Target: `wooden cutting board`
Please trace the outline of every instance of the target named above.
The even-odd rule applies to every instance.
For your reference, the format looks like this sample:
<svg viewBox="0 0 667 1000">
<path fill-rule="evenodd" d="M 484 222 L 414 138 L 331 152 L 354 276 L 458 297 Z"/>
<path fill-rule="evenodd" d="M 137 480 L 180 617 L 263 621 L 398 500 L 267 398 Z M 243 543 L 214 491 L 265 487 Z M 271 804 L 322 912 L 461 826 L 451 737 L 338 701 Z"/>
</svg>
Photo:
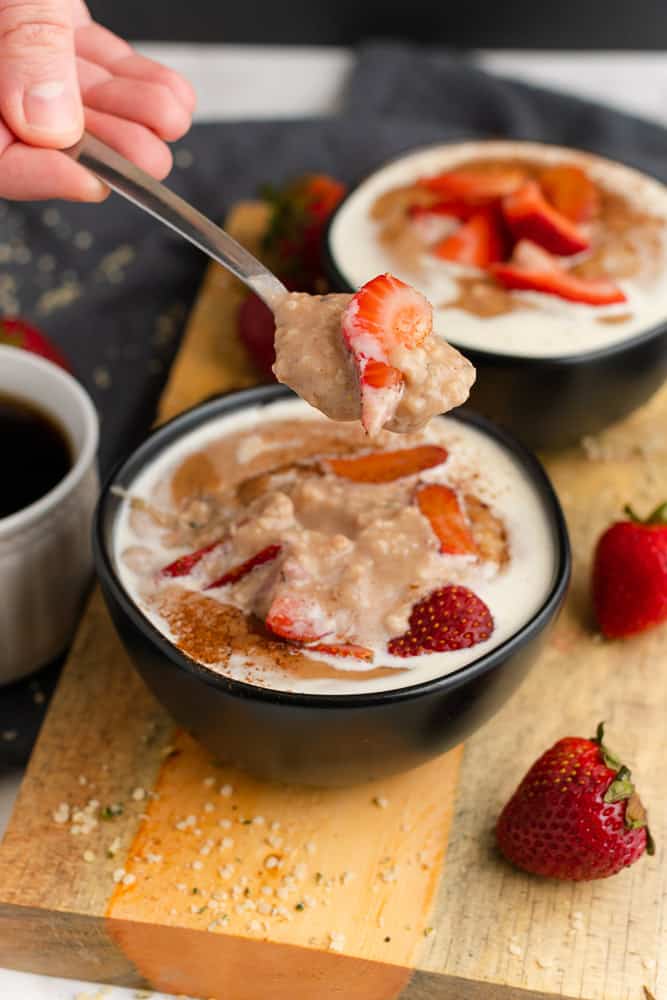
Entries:
<svg viewBox="0 0 667 1000">
<path fill-rule="evenodd" d="M 262 784 L 217 763 L 185 733 L 179 732 L 133 671 L 117 639 L 98 592 L 93 594 L 31 761 L 0 855 L 0 966 L 226 1000 L 376 1000 L 574 998 L 578 1000 L 645 1000 L 644 988 L 667 998 L 667 882 L 664 855 L 667 832 L 667 786 L 663 777 L 667 707 L 667 628 L 621 643 L 601 642 L 591 622 L 587 582 L 593 540 L 629 499 L 643 512 L 667 496 L 667 390 L 631 419 L 575 450 L 545 458 L 567 513 L 575 556 L 575 574 L 568 603 L 548 647 L 519 692 L 466 746 L 405 775 L 354 790 L 311 790 Z M 657 852 L 609 881 L 561 885 L 529 877 L 508 867 L 494 850 L 492 829 L 500 808 L 534 758 L 563 734 L 591 735 L 598 720 L 606 718 L 609 742 L 634 768 L 658 844 Z M 257 379 L 235 336 L 235 316 L 243 292 L 227 274 L 212 266 L 207 276 L 159 409 L 162 420 L 214 392 L 250 385 Z M 265 223 L 262 207 L 248 203 L 234 211 L 228 228 L 253 248 Z"/>
</svg>

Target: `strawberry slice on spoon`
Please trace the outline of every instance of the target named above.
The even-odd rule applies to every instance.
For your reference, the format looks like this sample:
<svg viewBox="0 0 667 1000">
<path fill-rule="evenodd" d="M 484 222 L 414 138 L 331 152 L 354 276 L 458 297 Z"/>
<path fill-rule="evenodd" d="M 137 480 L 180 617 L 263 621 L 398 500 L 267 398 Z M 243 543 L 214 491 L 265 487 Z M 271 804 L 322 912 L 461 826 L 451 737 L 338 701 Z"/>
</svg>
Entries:
<svg viewBox="0 0 667 1000">
<path fill-rule="evenodd" d="M 417 290 L 390 274 L 382 274 L 366 283 L 353 297 L 342 315 L 342 329 L 344 341 L 354 360 L 360 387 L 362 425 L 370 436 L 376 435 L 393 417 L 402 397 L 404 386 L 404 375 L 391 362 L 392 353 L 397 347 L 414 348 L 421 344 L 432 332 L 432 307 L 426 298 Z"/>
</svg>

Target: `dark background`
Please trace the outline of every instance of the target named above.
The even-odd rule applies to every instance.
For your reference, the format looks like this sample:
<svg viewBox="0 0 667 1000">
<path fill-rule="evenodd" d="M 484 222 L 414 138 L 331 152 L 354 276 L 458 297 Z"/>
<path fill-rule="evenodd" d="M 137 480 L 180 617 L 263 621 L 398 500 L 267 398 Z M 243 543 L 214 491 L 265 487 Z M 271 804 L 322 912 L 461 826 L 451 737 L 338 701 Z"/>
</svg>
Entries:
<svg viewBox="0 0 667 1000">
<path fill-rule="evenodd" d="M 280 2 L 240 2 L 236 0 L 110 0 L 89 0 L 89 7 L 96 18 L 126 38 L 176 41 L 351 45 L 368 38 L 389 38 L 420 41 L 457 47 L 573 49 L 667 49 L 667 0 L 478 0 L 358 0 L 284 0 Z"/>
</svg>

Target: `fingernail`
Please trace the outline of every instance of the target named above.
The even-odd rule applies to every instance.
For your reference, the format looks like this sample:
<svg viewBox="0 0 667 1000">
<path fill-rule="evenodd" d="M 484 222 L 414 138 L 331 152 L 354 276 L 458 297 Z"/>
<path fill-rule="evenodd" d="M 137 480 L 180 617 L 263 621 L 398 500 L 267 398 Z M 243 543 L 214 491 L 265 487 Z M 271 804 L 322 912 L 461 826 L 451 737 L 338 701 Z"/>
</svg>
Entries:
<svg viewBox="0 0 667 1000">
<path fill-rule="evenodd" d="M 26 123 L 36 130 L 53 133 L 68 133 L 78 129 L 81 117 L 81 110 L 79 96 L 66 81 L 50 81 L 36 84 L 27 89 L 24 96 L 23 107 Z"/>
</svg>

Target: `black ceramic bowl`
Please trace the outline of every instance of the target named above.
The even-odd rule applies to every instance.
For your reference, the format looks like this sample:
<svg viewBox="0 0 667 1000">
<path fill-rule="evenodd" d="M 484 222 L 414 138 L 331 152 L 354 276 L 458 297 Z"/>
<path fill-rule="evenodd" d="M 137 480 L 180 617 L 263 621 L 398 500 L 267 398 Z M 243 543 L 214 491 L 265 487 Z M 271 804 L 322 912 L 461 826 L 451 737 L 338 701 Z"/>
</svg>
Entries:
<svg viewBox="0 0 667 1000">
<path fill-rule="evenodd" d="M 168 446 L 195 428 L 245 407 L 262 405 L 293 395 L 281 386 L 269 386 L 235 393 L 207 401 L 159 428 L 113 473 L 103 490 L 96 515 L 94 549 L 96 567 L 111 615 L 131 658 L 152 691 L 178 721 L 218 757 L 268 779 L 317 785 L 348 785 L 411 768 L 459 744 L 500 708 L 527 672 L 564 600 L 570 573 L 570 553 L 566 527 L 557 498 L 539 462 L 517 442 L 481 417 L 466 413 L 455 418 L 478 428 L 502 444 L 518 459 L 542 497 L 551 522 L 557 558 L 551 588 L 541 608 L 515 635 L 493 650 L 450 675 L 393 691 L 328 696 L 274 691 L 229 679 L 191 660 L 156 629 L 127 594 L 114 567 L 112 552 L 114 525 L 121 501 L 111 487 L 131 489 L 134 478 Z"/>
<path fill-rule="evenodd" d="M 455 332 L 443 330 L 448 340 L 470 359 L 477 369 L 477 380 L 471 393 L 470 405 L 477 411 L 502 424 L 531 448 L 561 448 L 577 443 L 583 436 L 595 433 L 640 407 L 667 379 L 667 306 L 664 315 L 657 317 L 625 340 L 582 353 L 565 353 L 555 356 L 538 357 L 517 353 L 499 353 L 457 342 Z M 386 190 L 395 185 L 396 170 L 414 181 L 421 175 L 447 169 L 476 156 L 470 149 L 498 150 L 497 156 L 531 157 L 551 148 L 531 143 L 488 142 L 479 144 L 456 143 L 415 150 L 380 166 L 344 199 L 330 221 L 325 238 L 325 259 L 327 272 L 334 290 L 350 291 L 382 270 L 391 270 L 391 258 L 380 255 L 369 261 L 367 272 L 359 260 L 359 241 L 352 238 L 354 260 L 345 250 L 334 250 L 332 234 L 343 219 L 356 225 L 366 213 L 363 191 L 372 185 L 379 194 L 387 176 Z M 647 184 L 654 193 L 659 190 L 667 206 L 667 190 L 656 181 L 618 164 L 591 157 L 591 163 L 616 172 L 620 185 Z M 580 156 L 585 164 L 589 155 L 566 150 L 553 150 L 566 161 Z M 539 337 L 540 314 L 535 314 L 535 337 Z M 421 166 L 427 156 L 428 170 Z M 349 280 L 352 272 L 358 281 Z"/>
</svg>

